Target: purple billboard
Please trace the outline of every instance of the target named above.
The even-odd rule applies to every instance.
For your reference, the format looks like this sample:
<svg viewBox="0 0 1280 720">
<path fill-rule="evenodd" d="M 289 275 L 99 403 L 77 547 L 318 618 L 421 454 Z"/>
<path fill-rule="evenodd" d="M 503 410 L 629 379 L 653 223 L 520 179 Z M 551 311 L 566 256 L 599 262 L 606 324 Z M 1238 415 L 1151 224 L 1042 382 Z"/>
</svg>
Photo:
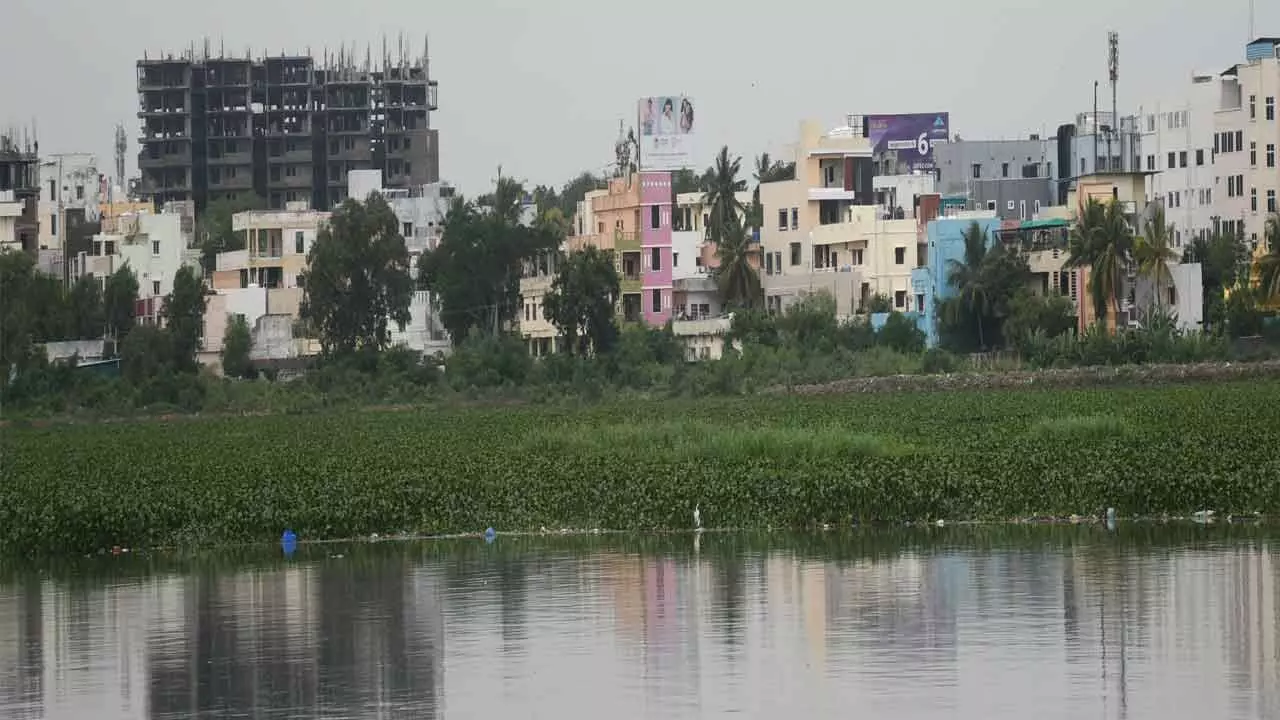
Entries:
<svg viewBox="0 0 1280 720">
<path fill-rule="evenodd" d="M 899 172 L 932 171 L 936 169 L 933 150 L 935 143 L 947 142 L 949 138 L 949 112 L 934 113 L 875 115 L 864 116 L 865 132 L 873 147 L 873 155 L 877 157 L 892 156 L 896 158 Z"/>
</svg>

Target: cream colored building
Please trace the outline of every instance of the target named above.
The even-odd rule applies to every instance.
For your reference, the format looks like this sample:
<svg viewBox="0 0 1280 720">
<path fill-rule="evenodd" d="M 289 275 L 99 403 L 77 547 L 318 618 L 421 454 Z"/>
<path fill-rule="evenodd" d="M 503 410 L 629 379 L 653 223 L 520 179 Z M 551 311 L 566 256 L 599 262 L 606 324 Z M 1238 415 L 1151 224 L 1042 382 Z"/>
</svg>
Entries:
<svg viewBox="0 0 1280 720">
<path fill-rule="evenodd" d="M 795 150 L 796 180 L 761 185 L 763 264 L 763 279 L 768 309 L 778 312 L 808 294 L 825 290 L 836 300 L 837 314 L 844 319 L 858 312 L 871 297 L 879 293 L 889 297 L 898 311 L 911 310 L 911 270 L 921 264 L 922 238 L 919 222 L 914 216 L 912 199 L 899 194 L 924 190 L 924 180 L 898 181 L 873 176 L 872 146 L 855 124 L 828 130 L 809 120 L 801 125 L 799 141 Z M 879 204 L 879 198 L 893 195 L 893 206 Z M 905 211 L 894 220 L 897 207 Z"/>
<path fill-rule="evenodd" d="M 1212 193 L 1216 214 L 1227 231 L 1239 230 L 1257 252 L 1264 252 L 1264 226 L 1268 214 L 1280 211 L 1280 108 L 1280 38 L 1259 38 L 1246 46 L 1246 60 L 1222 73 L 1220 80 L 1220 101 L 1215 116 L 1214 169 L 1219 181 Z"/>
</svg>

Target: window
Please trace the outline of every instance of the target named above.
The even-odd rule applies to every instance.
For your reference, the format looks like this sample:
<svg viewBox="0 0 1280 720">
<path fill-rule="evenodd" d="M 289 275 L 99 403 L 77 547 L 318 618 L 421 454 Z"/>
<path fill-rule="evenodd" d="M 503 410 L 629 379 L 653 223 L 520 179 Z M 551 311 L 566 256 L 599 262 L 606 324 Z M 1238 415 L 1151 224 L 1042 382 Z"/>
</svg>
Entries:
<svg viewBox="0 0 1280 720">
<path fill-rule="evenodd" d="M 1167 154 L 1167 166 L 1170 170 L 1176 167 L 1176 153 L 1172 151 Z"/>
<path fill-rule="evenodd" d="M 57 230 L 57 214 L 50 214 L 50 231 L 51 235 L 56 236 L 58 231 Z"/>
<path fill-rule="evenodd" d="M 798 230 L 798 208 L 791 208 L 791 230 Z"/>
<path fill-rule="evenodd" d="M 76 198 L 79 202 L 84 200 L 84 185 L 76 185 Z"/>
<path fill-rule="evenodd" d="M 161 285 L 160 281 L 152 281 L 152 296 L 159 296 L 161 293 Z"/>
<path fill-rule="evenodd" d="M 1270 96 L 1265 99 L 1265 119 L 1269 121 L 1275 120 L 1275 96 Z"/>
<path fill-rule="evenodd" d="M 662 312 L 662 291 L 659 289 L 653 289 L 651 295 L 652 312 L 657 313 Z"/>
<path fill-rule="evenodd" d="M 824 186 L 829 187 L 835 184 L 835 167 L 829 165 L 824 168 Z"/>
<path fill-rule="evenodd" d="M 894 292 L 894 307 L 897 309 L 903 309 L 906 305 L 906 300 L 907 292 L 899 290 Z"/>
<path fill-rule="evenodd" d="M 1256 118 L 1256 95 L 1249 95 L 1249 118 L 1252 120 Z"/>
<path fill-rule="evenodd" d="M 295 231 L 295 253 L 300 255 L 304 253 L 304 231 Z"/>
<path fill-rule="evenodd" d="M 981 179 L 981 163 L 973 163 L 971 167 L 972 177 L 975 179 Z"/>
<path fill-rule="evenodd" d="M 850 251 L 851 255 L 851 265 L 863 265 L 864 250 L 860 249 L 854 249 Z"/>
<path fill-rule="evenodd" d="M 797 242 L 792 242 L 790 245 L 790 265 L 794 266 L 798 266 L 802 264 L 802 254 L 801 243 Z"/>
<path fill-rule="evenodd" d="M 1205 163 L 1205 153 L 1204 149 L 1196 149 L 1196 166 L 1203 166 Z"/>
<path fill-rule="evenodd" d="M 773 261 L 773 253 L 766 253 L 765 258 L 765 265 L 766 275 L 772 275 L 774 266 Z"/>
<path fill-rule="evenodd" d="M 673 253 L 673 260 L 672 267 L 677 269 L 678 265 L 678 253 Z"/>
<path fill-rule="evenodd" d="M 1179 154 L 1179 168 L 1186 168 L 1188 165 L 1188 155 L 1187 151 L 1181 151 Z"/>
<path fill-rule="evenodd" d="M 660 207 L 657 205 L 652 205 L 650 212 L 650 229 L 656 229 L 660 228 L 660 223 L 661 219 L 660 214 Z"/>
<path fill-rule="evenodd" d="M 49 180 L 49 197 L 50 201 L 56 202 L 57 200 L 56 182 L 53 180 Z"/>
<path fill-rule="evenodd" d="M 786 231 L 788 228 L 787 212 L 785 208 L 778 211 L 778 226 L 780 231 Z"/>
<path fill-rule="evenodd" d="M 1267 192 L 1267 213 L 1277 213 L 1277 207 L 1276 190 L 1270 188 Z"/>
<path fill-rule="evenodd" d="M 1257 166 L 1257 159 L 1256 142 L 1250 141 L 1250 166 Z"/>
<path fill-rule="evenodd" d="M 1037 216 L 1041 211 L 1041 201 L 1037 199 L 1034 202 L 1034 212 Z"/>
<path fill-rule="evenodd" d="M 1266 146 L 1266 154 L 1265 159 L 1267 168 L 1276 168 L 1276 144 L 1272 143 Z"/>
<path fill-rule="evenodd" d="M 152 256 L 159 256 L 161 253 L 160 241 L 152 241 Z"/>
<path fill-rule="evenodd" d="M 1238 150 L 1243 149 L 1244 145 L 1243 140 L 1243 130 L 1236 130 L 1234 136 L 1234 141 L 1233 145 L 1237 151 Z"/>
<path fill-rule="evenodd" d="M 1009 163 L 1006 162 L 1001 164 L 1001 177 L 1005 178 L 1009 177 Z"/>
<path fill-rule="evenodd" d="M 1147 170 L 1151 171 L 1155 170 L 1155 155 L 1148 155 L 1146 163 Z"/>
<path fill-rule="evenodd" d="M 1021 200 L 1019 203 L 1019 215 L 1021 220 L 1027 220 L 1027 205 L 1025 200 Z"/>
<path fill-rule="evenodd" d="M 780 274 L 782 270 L 782 255 L 781 251 L 776 251 L 778 252 L 773 253 L 774 257 L 774 266 L 777 272 Z M 698 263 L 701 267 L 702 262 L 700 256 L 698 259 Z"/>
<path fill-rule="evenodd" d="M 1214 135 L 1214 144 L 1213 151 L 1215 155 L 1220 152 L 1221 138 L 1220 134 L 1216 133 Z"/>
<path fill-rule="evenodd" d="M 661 270 L 661 248 L 651 248 L 651 271 L 657 272 Z"/>
<path fill-rule="evenodd" d="M 898 247 L 894 249 L 895 265 L 901 265 L 905 264 L 905 253 L 906 249 L 903 247 Z"/>
</svg>

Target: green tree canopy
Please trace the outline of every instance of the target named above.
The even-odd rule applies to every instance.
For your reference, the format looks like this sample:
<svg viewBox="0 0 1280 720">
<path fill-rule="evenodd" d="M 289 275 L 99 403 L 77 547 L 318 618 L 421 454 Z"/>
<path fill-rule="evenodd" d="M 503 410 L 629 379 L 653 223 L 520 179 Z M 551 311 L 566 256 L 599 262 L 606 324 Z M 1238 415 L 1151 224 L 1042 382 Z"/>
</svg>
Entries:
<svg viewBox="0 0 1280 720">
<path fill-rule="evenodd" d="M 253 369 L 251 363 L 251 352 L 252 336 L 246 320 L 242 315 L 236 315 L 229 318 L 221 356 L 223 372 L 225 376 L 236 378 L 253 378 Z"/>
<path fill-rule="evenodd" d="M 206 273 L 214 272 L 217 253 L 244 249 L 244 238 L 233 231 L 233 216 L 237 213 L 252 210 L 259 210 L 266 207 L 266 201 L 261 197 L 250 193 L 233 199 L 220 199 L 210 204 L 196 221 L 195 243 L 201 254 L 201 266 Z"/>
<path fill-rule="evenodd" d="M 544 317 L 558 328 L 565 340 L 570 353 L 584 355 L 593 350 L 599 354 L 610 352 L 616 343 L 618 335 L 615 306 L 620 296 L 620 279 L 610 253 L 592 246 L 565 256 L 562 260 L 543 303 Z"/>
<path fill-rule="evenodd" d="M 172 292 L 165 298 L 162 311 L 174 355 L 173 367 L 185 371 L 194 371 L 197 365 L 196 356 L 202 331 L 207 299 L 203 282 L 195 268 L 189 265 L 183 265 L 175 276 Z"/>
<path fill-rule="evenodd" d="M 108 334 L 120 341 L 128 334 L 133 327 L 138 297 L 138 281 L 132 269 L 127 264 L 116 270 L 106 281 L 103 300 Z"/>
<path fill-rule="evenodd" d="M 363 203 L 350 198 L 335 211 L 320 232 L 308 256 L 308 267 L 303 279 L 305 293 L 300 309 L 301 318 L 316 328 L 325 355 L 348 354 L 360 349 L 383 350 L 390 344 L 389 323 L 394 322 L 402 329 L 410 320 L 409 308 L 413 292 L 409 255 L 397 217 L 382 196 L 373 192 Z"/>
</svg>

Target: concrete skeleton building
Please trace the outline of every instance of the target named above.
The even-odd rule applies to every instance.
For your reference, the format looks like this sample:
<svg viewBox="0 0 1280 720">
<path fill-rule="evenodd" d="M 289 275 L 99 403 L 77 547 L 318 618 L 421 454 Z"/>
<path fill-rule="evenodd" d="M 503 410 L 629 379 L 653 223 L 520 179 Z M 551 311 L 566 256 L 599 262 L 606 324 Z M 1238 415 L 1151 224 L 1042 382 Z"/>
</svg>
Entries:
<svg viewBox="0 0 1280 720">
<path fill-rule="evenodd" d="M 380 170 L 387 188 L 409 188 L 439 181 L 438 134 L 430 125 L 430 112 L 437 108 L 437 83 L 430 78 L 426 47 L 415 57 L 404 47 L 358 60 L 350 50 L 317 58 L 295 55 L 257 58 L 212 55 L 207 43 L 203 51 L 138 60 L 137 75 L 141 129 L 139 161 L 142 195 L 158 203 L 170 200 L 194 200 L 197 212 L 220 199 L 260 196 L 275 210 L 300 201 L 315 209 L 333 209 L 350 195 L 346 179 L 352 170 Z"/>
</svg>

